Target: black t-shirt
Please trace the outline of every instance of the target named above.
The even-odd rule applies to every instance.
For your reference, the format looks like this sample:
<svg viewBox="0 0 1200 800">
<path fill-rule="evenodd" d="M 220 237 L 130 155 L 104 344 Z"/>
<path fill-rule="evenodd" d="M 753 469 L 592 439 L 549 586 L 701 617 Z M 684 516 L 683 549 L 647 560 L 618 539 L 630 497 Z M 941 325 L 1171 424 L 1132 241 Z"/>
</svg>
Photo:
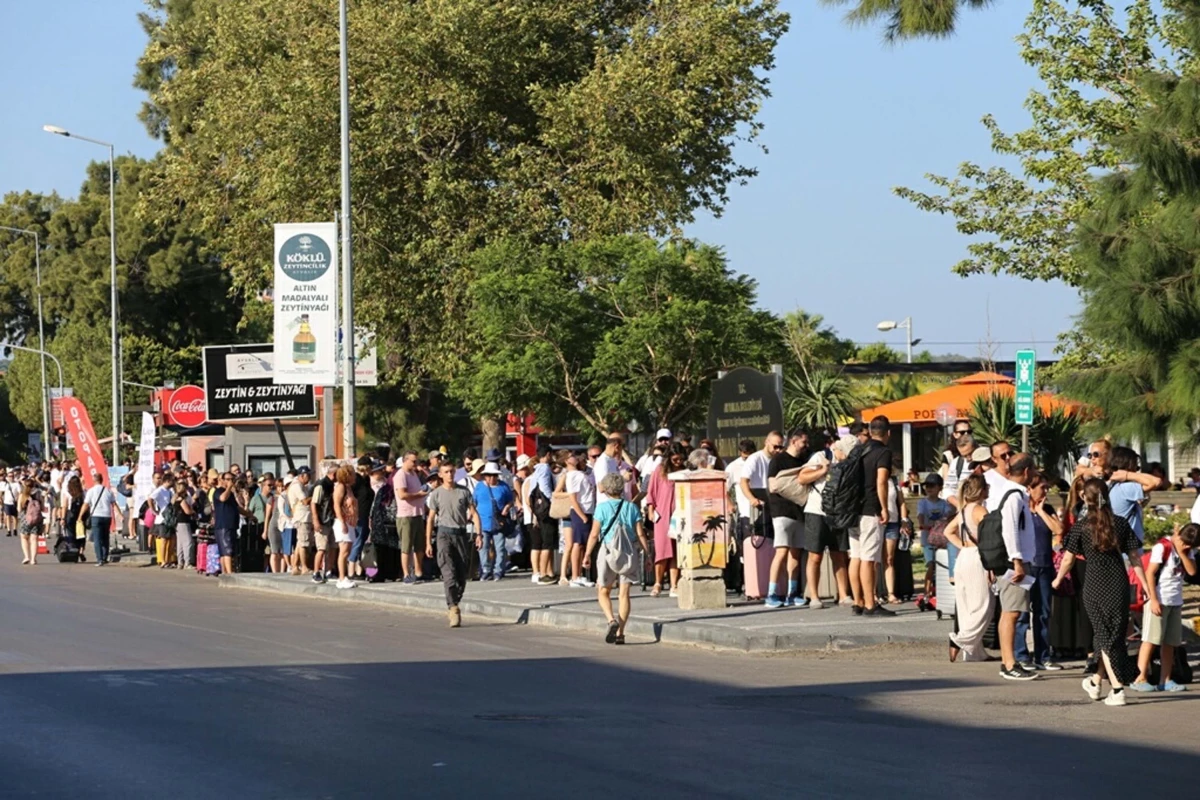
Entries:
<svg viewBox="0 0 1200 800">
<path fill-rule="evenodd" d="M 882 509 L 880 504 L 877 483 L 879 469 L 887 469 L 890 476 L 892 460 L 892 453 L 890 448 L 875 440 L 869 440 L 862 458 L 864 486 L 864 498 L 861 516 L 878 516 Z"/>
<path fill-rule="evenodd" d="M 370 481 L 367 477 L 356 473 L 355 482 L 352 490 L 357 502 L 359 513 L 358 525 L 365 527 L 369 524 L 370 513 L 375 493 L 371 486 Z"/>
<path fill-rule="evenodd" d="M 768 506 L 769 512 L 772 517 L 784 517 L 794 519 L 802 519 L 802 508 L 789 500 L 775 493 L 769 493 Z M 768 478 L 777 476 L 780 472 L 790 469 L 803 467 L 805 462 L 801 458 L 793 457 L 790 453 L 784 451 L 775 455 L 769 462 Z"/>
</svg>

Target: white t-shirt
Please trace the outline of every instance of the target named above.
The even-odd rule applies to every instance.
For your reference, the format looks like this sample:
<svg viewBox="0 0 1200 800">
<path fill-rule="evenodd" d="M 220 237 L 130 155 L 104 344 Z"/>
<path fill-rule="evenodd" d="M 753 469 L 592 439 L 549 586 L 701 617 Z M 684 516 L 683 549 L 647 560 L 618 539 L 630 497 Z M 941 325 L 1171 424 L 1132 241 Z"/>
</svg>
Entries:
<svg viewBox="0 0 1200 800">
<path fill-rule="evenodd" d="M 2 485 L 3 489 L 3 494 L 2 501 L 4 505 L 15 505 L 17 496 L 19 493 L 19 484 L 5 481 Z"/>
<path fill-rule="evenodd" d="M 889 524 L 898 524 L 900 521 L 900 515 L 898 497 L 898 492 L 896 482 L 893 478 L 888 478 L 887 500 L 889 519 Z"/>
<path fill-rule="evenodd" d="M 606 453 L 600 453 L 593 468 L 593 473 L 595 477 L 595 482 L 598 487 L 606 476 L 612 472 L 619 472 L 621 463 L 618 459 L 610 456 Z"/>
<path fill-rule="evenodd" d="M 1163 606 L 1183 606 L 1184 571 L 1179 553 L 1172 547 L 1171 553 L 1164 564 L 1165 547 L 1161 541 L 1153 546 L 1149 563 L 1161 565 L 1157 585 L 1158 599 Z M 1194 558 L 1194 551 L 1187 551 L 1186 557 Z"/>
<path fill-rule="evenodd" d="M 576 494 L 579 504 L 587 515 L 594 514 L 596 503 L 596 491 L 587 473 L 582 470 L 568 470 L 566 474 L 565 491 L 570 494 Z"/>
<path fill-rule="evenodd" d="M 112 492 L 102 484 L 97 484 L 87 491 L 85 495 L 85 502 L 88 506 L 90 516 L 102 518 L 111 518 L 113 513 L 113 506 L 114 502 Z"/>
<path fill-rule="evenodd" d="M 809 492 L 803 513 L 824 516 L 822 505 L 822 493 L 826 484 L 826 478 L 809 485 Z M 828 462 L 823 452 L 815 452 L 806 463 L 804 468 L 825 466 Z"/>
<path fill-rule="evenodd" d="M 957 498 L 960 486 L 972 473 L 972 466 L 970 455 L 963 457 L 956 453 L 945 451 L 942 456 L 947 460 L 948 467 L 940 497 L 944 499 Z"/>
<path fill-rule="evenodd" d="M 742 478 L 747 479 L 751 489 L 767 490 L 770 459 L 766 452 L 759 450 L 747 457 L 743 467 Z"/>
<path fill-rule="evenodd" d="M 524 479 L 521 486 L 522 509 L 523 521 L 526 526 L 532 526 L 534 521 L 530 497 L 530 493 L 537 482 L 530 476 Z"/>
<path fill-rule="evenodd" d="M 726 470 L 726 481 L 727 491 L 732 491 L 734 495 L 738 516 L 747 518 L 751 516 L 751 506 L 749 500 L 744 497 L 739 486 L 740 480 L 744 473 L 746 457 L 740 457 L 727 465 Z"/>
<path fill-rule="evenodd" d="M 642 456 L 638 461 L 635 466 L 640 476 L 647 477 L 661 464 L 662 456 L 656 456 L 651 452 Z"/>
</svg>

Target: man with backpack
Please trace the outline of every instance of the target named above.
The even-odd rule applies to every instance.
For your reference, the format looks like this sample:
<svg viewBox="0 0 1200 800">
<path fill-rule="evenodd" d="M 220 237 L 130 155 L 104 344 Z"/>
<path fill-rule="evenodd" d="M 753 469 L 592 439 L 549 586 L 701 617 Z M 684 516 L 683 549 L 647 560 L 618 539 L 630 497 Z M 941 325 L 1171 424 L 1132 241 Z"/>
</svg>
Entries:
<svg viewBox="0 0 1200 800">
<path fill-rule="evenodd" d="M 552 563 L 554 553 L 558 550 L 559 530 L 559 521 L 550 516 L 550 506 L 554 492 L 555 480 L 551 465 L 552 449 L 543 443 L 537 450 L 537 462 L 531 477 L 533 484 L 529 494 L 531 514 L 533 518 L 530 534 L 530 557 L 532 572 L 531 580 L 533 584 L 550 585 L 555 583 Z"/>
<path fill-rule="evenodd" d="M 851 591 L 855 601 L 853 613 L 857 615 L 890 617 L 896 613 L 877 604 L 875 593 L 877 564 L 881 561 L 885 527 L 888 522 L 888 485 L 891 474 L 892 453 L 888 445 L 890 437 L 890 422 L 887 417 L 880 415 L 871 420 L 868 427 L 869 441 L 855 448 L 850 461 L 858 460 L 858 470 L 846 475 L 847 480 L 860 482 L 861 495 L 858 527 L 850 529 L 850 557 L 849 576 Z"/>
<path fill-rule="evenodd" d="M 312 527 L 316 551 L 314 559 L 313 583 L 324 584 L 333 572 L 326 567 L 326 553 L 329 551 L 333 532 L 333 524 L 336 517 L 334 509 L 334 483 L 333 478 L 337 468 L 336 464 L 327 464 L 325 474 L 314 486 L 312 497 Z"/>
<path fill-rule="evenodd" d="M 979 549 L 983 566 L 992 572 L 998 589 L 1001 613 L 998 630 L 1002 661 L 1001 676 L 1008 680 L 1028 681 L 1038 677 L 1038 672 L 1023 669 L 1014 656 L 1018 616 L 1031 610 L 1029 585 L 1033 582 L 1027 579 L 1028 567 L 1036 552 L 1036 537 L 1026 489 L 1037 475 L 1033 457 L 1025 453 L 1012 454 L 1006 447 L 993 447 L 992 455 L 996 462 L 994 473 L 998 473 L 989 483 L 989 492 L 986 506 L 988 513 L 979 525 Z"/>
</svg>

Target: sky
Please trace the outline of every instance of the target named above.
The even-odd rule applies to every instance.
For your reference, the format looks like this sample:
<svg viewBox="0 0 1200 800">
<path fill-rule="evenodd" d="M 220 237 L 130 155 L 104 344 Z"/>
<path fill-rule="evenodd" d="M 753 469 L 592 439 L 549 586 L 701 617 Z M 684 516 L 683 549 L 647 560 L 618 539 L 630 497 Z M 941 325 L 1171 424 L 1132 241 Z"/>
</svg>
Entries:
<svg viewBox="0 0 1200 800">
<path fill-rule="evenodd" d="M 688 235 L 724 248 L 733 269 L 758 279 L 760 305 L 781 314 L 799 307 L 822 316 L 843 337 L 862 342 L 883 341 L 903 350 L 905 331 L 877 332 L 878 321 L 911 319 L 919 349 L 977 357 L 984 339 L 996 343 L 996 356 L 1007 360 L 1017 348 L 1034 347 L 1040 359 L 1051 358 L 1055 335 L 1069 328 L 1079 305 L 1077 293 L 1065 285 L 991 276 L 956 277 L 950 267 L 965 256 L 969 239 L 956 232 L 952 219 L 924 213 L 890 193 L 897 184 L 924 189 L 924 173 L 953 174 L 962 161 L 998 164 L 979 118 L 992 112 L 1006 131 L 1027 128 L 1028 116 L 1021 105 L 1037 78 L 1020 60 L 1015 40 L 1030 4 L 1011 0 L 964 16 L 956 38 L 884 46 L 876 29 L 846 27 L 839 12 L 809 0 L 782 0 L 792 17 L 790 30 L 779 45 L 769 98 L 760 113 L 766 128 L 757 145 L 738 147 L 738 158 L 761 172 L 746 185 L 731 187 L 729 203 L 720 219 L 705 215 L 687 228 Z M 101 148 L 42 132 L 45 123 L 115 144 L 118 152 L 150 157 L 159 148 L 136 117 L 144 96 L 132 86 L 135 63 L 146 42 L 137 19 L 143 0 L 57 0 L 53 16 L 34 3 L 0 0 L 0 21 L 7 64 L 22 66 L 0 85 L 0 107 L 10 109 L 0 120 L 0 193 L 27 190 L 77 196 L 88 162 L 105 156 Z"/>
</svg>

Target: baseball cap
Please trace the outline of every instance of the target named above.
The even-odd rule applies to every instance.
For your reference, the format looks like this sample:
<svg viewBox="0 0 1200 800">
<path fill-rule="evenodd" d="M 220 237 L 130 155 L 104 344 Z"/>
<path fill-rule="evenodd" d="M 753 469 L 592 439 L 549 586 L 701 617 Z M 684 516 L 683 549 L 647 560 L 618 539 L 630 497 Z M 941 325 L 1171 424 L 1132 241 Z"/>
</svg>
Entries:
<svg viewBox="0 0 1200 800">
<path fill-rule="evenodd" d="M 926 476 L 923 482 L 924 485 L 943 485 L 943 480 L 939 474 L 934 471 Z"/>
<path fill-rule="evenodd" d="M 985 446 L 981 446 L 976 448 L 972 453 L 971 459 L 972 463 L 980 464 L 992 461 L 992 456 L 990 448 Z"/>
<path fill-rule="evenodd" d="M 667 439 L 672 439 L 672 432 L 668 429 L 664 428 L 658 430 L 656 434 L 656 440 Z"/>
<path fill-rule="evenodd" d="M 297 477 L 305 475 L 310 475 L 312 471 L 309 466 L 300 466 L 296 471 Z"/>
</svg>

